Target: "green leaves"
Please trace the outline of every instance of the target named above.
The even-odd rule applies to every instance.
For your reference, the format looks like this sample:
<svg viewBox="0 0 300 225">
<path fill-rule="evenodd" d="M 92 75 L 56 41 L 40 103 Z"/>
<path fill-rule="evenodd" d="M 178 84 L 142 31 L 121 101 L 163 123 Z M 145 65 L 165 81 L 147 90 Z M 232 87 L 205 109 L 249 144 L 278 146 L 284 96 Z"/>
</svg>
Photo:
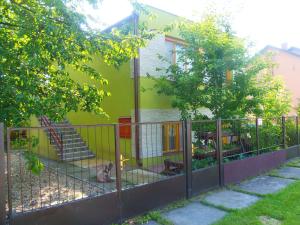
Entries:
<svg viewBox="0 0 300 225">
<path fill-rule="evenodd" d="M 26 162 L 26 166 L 27 170 L 31 171 L 34 175 L 39 175 L 44 169 L 44 165 L 37 156 L 37 155 L 31 152 L 27 151 L 24 154 Z"/>
<path fill-rule="evenodd" d="M 200 23 L 181 23 L 179 27 L 181 36 L 187 44 L 181 46 L 181 50 L 176 52 L 177 64 L 172 65 L 162 72 L 168 74 L 156 80 L 156 88 L 159 94 L 174 96 L 173 106 L 181 110 L 182 117 L 203 117 L 199 108 L 205 108 L 209 109 L 215 118 L 226 118 L 243 117 L 251 115 L 264 116 L 271 114 L 275 117 L 279 114 L 288 112 L 290 99 L 284 88 L 283 84 L 278 81 L 273 77 L 262 75 L 264 71 L 270 71 L 271 65 L 267 60 L 257 57 L 251 58 L 244 40 L 236 36 L 232 30 L 230 24 L 226 19 L 212 15 L 207 15 Z M 263 106 L 263 110 L 259 109 Z"/>
<path fill-rule="evenodd" d="M 146 41 L 151 35 L 142 29 L 139 35 L 133 33 L 133 18 L 117 30 L 110 32 L 102 33 L 89 29 L 84 16 L 72 10 L 76 7 L 77 1 L 52 0 L 6 1 L 0 2 L 0 112 L 0 121 L 9 126 L 22 126 L 28 120 L 31 115 L 46 115 L 55 121 L 64 117 L 67 112 L 80 110 L 104 114 L 105 110 L 100 107 L 104 98 L 110 95 L 109 92 L 102 91 L 108 83 L 97 69 L 91 66 L 96 64 L 95 60 L 101 57 L 107 65 L 118 67 L 124 62 L 138 55 L 137 48 L 146 45 Z M 72 79 L 71 74 L 79 72 L 86 75 L 80 82 Z M 99 0 L 86 0 L 95 5 Z"/>
</svg>

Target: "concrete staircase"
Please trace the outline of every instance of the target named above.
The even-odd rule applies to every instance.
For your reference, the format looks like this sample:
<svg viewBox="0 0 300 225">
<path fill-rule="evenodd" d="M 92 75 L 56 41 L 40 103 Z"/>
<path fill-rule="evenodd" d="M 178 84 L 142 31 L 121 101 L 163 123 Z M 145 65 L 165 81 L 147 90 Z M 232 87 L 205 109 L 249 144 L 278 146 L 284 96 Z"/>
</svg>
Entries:
<svg viewBox="0 0 300 225">
<path fill-rule="evenodd" d="M 45 131 L 50 140 L 50 144 L 57 150 L 57 154 L 59 158 L 63 161 L 74 161 L 86 159 L 95 157 L 94 153 L 89 150 L 86 144 L 83 140 L 80 135 L 72 125 L 66 120 L 60 122 L 56 122 L 48 120 L 50 124 L 40 123 L 45 127 L 49 127 Z M 53 137 L 55 136 L 58 141 Z"/>
</svg>

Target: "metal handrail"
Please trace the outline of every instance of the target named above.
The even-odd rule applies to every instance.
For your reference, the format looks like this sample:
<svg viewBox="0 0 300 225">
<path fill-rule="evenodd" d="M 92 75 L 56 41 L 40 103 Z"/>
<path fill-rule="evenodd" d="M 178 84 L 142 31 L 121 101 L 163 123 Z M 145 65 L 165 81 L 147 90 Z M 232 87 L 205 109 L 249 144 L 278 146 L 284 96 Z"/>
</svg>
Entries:
<svg viewBox="0 0 300 225">
<path fill-rule="evenodd" d="M 62 137 L 59 137 L 59 136 L 51 124 L 51 123 L 47 117 L 45 116 L 41 116 L 41 125 L 43 125 L 44 123 L 45 128 L 46 126 L 50 133 L 50 140 L 53 137 L 54 140 L 61 153 L 61 157 L 63 157 L 63 142 Z"/>
</svg>

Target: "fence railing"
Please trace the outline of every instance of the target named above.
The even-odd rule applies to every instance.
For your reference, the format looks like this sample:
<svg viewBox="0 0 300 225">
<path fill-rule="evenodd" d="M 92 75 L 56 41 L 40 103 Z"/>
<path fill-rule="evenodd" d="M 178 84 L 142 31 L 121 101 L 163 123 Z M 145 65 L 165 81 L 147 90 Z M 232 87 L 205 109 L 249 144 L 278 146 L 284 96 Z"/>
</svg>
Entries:
<svg viewBox="0 0 300 225">
<path fill-rule="evenodd" d="M 51 123 L 47 117 L 45 116 L 41 116 L 40 118 L 41 122 L 41 126 L 47 127 L 47 129 L 49 133 L 50 143 L 52 144 L 54 139 L 54 142 L 60 150 L 61 154 L 63 153 L 63 139 L 62 134 L 59 135 L 54 128 L 55 127 L 52 127 Z"/>
<path fill-rule="evenodd" d="M 237 161 L 256 157 L 290 147 L 299 145 L 299 122 L 298 117 L 284 117 L 272 119 L 231 119 L 220 120 L 147 122 L 143 123 L 66 126 L 60 126 L 59 130 L 63 133 L 62 140 L 64 150 L 62 154 L 51 142 L 51 132 L 47 127 L 7 128 L 7 188 L 8 192 L 6 210 L 10 216 L 45 209 L 83 199 L 89 199 L 111 193 L 120 194 L 127 190 L 151 185 L 163 182 L 173 182 L 175 177 L 184 177 L 184 183 L 187 197 L 192 196 L 198 186 L 200 191 L 211 187 L 224 185 L 224 165 Z M 3 156 L 4 142 L 1 138 L 4 134 L 4 129 L 0 127 L 0 185 L 4 184 Z M 139 137 L 139 146 L 135 145 L 135 136 Z M 207 174 L 207 180 L 198 178 Z M 4 203 L 0 201 L 0 207 L 4 207 Z M 0 219 L 4 218 L 2 214 L 0 208 Z M 205 186 L 204 182 L 212 182 Z"/>
</svg>

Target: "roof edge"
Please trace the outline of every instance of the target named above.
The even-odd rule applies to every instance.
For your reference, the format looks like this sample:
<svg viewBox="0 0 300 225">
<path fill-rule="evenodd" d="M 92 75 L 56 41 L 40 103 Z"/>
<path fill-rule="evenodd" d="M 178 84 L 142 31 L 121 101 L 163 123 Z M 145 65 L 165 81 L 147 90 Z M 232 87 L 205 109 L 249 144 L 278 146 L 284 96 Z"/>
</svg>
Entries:
<svg viewBox="0 0 300 225">
<path fill-rule="evenodd" d="M 129 21 L 134 18 L 135 15 L 136 17 L 136 13 L 133 11 L 130 15 L 115 23 L 109 26 L 101 31 L 102 32 L 106 33 L 111 31 L 113 28 L 117 28 L 121 26 L 122 24 L 128 21 Z"/>
<path fill-rule="evenodd" d="M 258 52 L 258 54 L 262 54 L 264 53 L 269 49 L 271 49 L 282 52 L 298 57 L 300 57 L 300 55 L 294 53 L 289 51 L 290 50 L 287 50 L 280 48 L 270 45 L 266 45 L 263 49 Z"/>
<path fill-rule="evenodd" d="M 125 22 L 130 20 L 131 19 L 135 16 L 140 14 L 140 13 L 134 10 L 133 10 L 131 14 L 123 19 L 109 26 L 101 31 L 102 32 L 109 32 L 114 28 L 116 28 L 120 26 Z M 160 12 L 168 14 L 185 20 L 188 21 L 193 22 L 193 21 L 189 19 L 184 17 L 167 11 L 148 4 L 141 3 L 141 5 L 142 5 L 148 8 L 152 8 L 152 9 L 160 11 Z"/>
</svg>

